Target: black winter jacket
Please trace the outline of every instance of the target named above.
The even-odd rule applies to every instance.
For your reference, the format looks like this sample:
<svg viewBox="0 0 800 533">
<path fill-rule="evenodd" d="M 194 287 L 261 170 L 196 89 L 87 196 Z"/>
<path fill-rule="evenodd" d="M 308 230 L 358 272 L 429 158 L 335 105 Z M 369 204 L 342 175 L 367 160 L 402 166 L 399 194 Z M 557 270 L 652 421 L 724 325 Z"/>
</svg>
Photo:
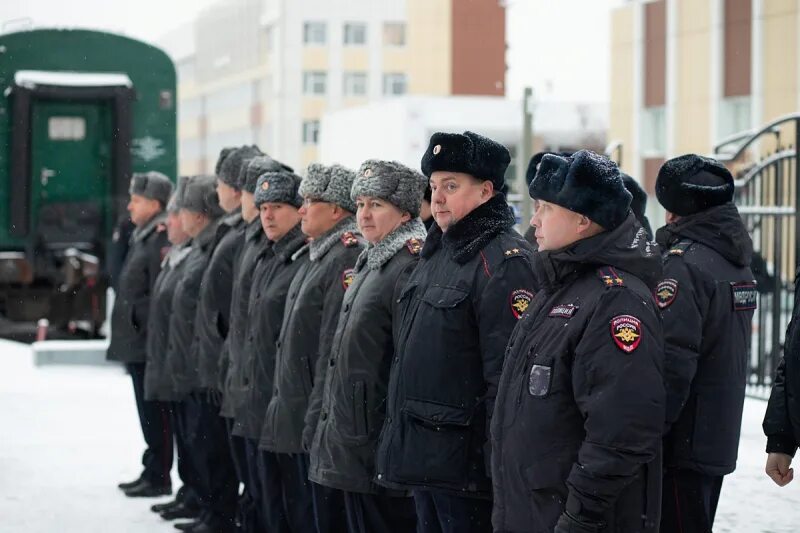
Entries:
<svg viewBox="0 0 800 533">
<path fill-rule="evenodd" d="M 443 233 L 436 224 L 431 228 L 421 252 L 421 260 L 401 293 L 394 340 L 395 356 L 388 385 L 386 416 L 376 453 L 377 483 L 392 488 L 435 488 L 466 496 L 489 498 L 492 490 L 488 476 L 489 424 L 507 343 L 514 326 L 533 296 L 534 282 L 530 262 L 530 246 L 513 228 L 514 216 L 501 193 L 474 210 Z"/>
<path fill-rule="evenodd" d="M 752 242 L 735 206 L 729 203 L 681 219 L 658 230 L 658 242 L 662 246 L 664 261 L 664 277 L 654 292 L 663 320 L 665 347 L 665 381 L 667 392 L 665 452 L 665 466 L 691 469 L 709 475 L 724 475 L 734 471 L 737 458 L 750 348 L 752 316 L 757 304 L 757 287 L 751 270 Z"/>
<path fill-rule="evenodd" d="M 328 354 L 338 319 L 342 298 L 353 277 L 353 266 L 364 245 L 355 235 L 356 230 L 355 217 L 347 217 L 325 235 L 311 242 L 303 253 L 309 253 L 309 260 L 301 265 L 289 288 L 280 335 L 276 345 L 277 349 L 272 397 L 267 408 L 260 443 L 261 448 L 278 453 L 299 453 L 307 451 L 319 411 L 319 400 L 315 400 L 314 395 L 320 396 L 328 359 Z"/>
<path fill-rule="evenodd" d="M 249 319 L 248 307 L 255 268 L 259 258 L 271 244 L 265 236 L 259 217 L 245 226 L 244 241 L 239 254 L 235 260 L 231 300 L 229 333 L 226 338 L 220 360 L 220 387 L 223 397 L 220 415 L 230 419 L 234 417 L 238 406 L 241 402 L 243 350 Z"/>
<path fill-rule="evenodd" d="M 319 484 L 341 490 L 363 493 L 377 493 L 379 488 L 373 482 L 375 476 L 374 459 L 378 435 L 385 419 L 385 402 L 391 364 L 394 356 L 393 327 L 399 295 L 416 263 L 426 233 L 424 225 L 417 219 L 404 224 L 375 245 L 371 245 L 358 257 L 353 284 L 346 292 L 329 356 L 329 365 L 322 394 L 321 415 L 311 447 L 309 479 Z"/>
<path fill-rule="evenodd" d="M 228 334 L 234 273 L 234 261 L 238 256 L 244 241 L 245 224 L 239 211 L 223 218 L 217 229 L 216 242 L 201 282 L 201 290 L 198 305 L 193 349 L 198 360 L 198 368 L 199 388 L 207 390 L 217 390 L 221 381 L 220 374 L 223 345 Z"/>
<path fill-rule="evenodd" d="M 186 258 L 191 251 L 190 243 L 184 243 L 170 248 L 162 264 L 161 270 L 154 286 L 150 304 L 150 310 L 148 319 L 147 362 L 145 369 L 145 399 L 153 401 L 172 401 L 176 399 L 173 395 L 172 380 L 166 370 L 166 362 L 170 319 L 172 312 L 172 302 L 177 285 L 182 275 Z"/>
<path fill-rule="evenodd" d="M 492 426 L 492 480 L 494 488 L 493 526 L 496 532 L 551 533 L 563 512 L 587 523 L 608 525 L 601 531 L 633 533 L 658 530 L 661 480 L 660 450 L 664 416 L 663 345 L 660 318 L 651 292 L 660 277 L 661 266 L 657 245 L 647 242 L 645 233 L 631 214 L 621 226 L 559 250 L 535 253 L 533 263 L 539 290 L 511 338 L 499 388 Z"/>
<path fill-rule="evenodd" d="M 191 251 L 186 257 L 182 275 L 173 294 L 172 313 L 170 317 L 168 339 L 166 369 L 172 380 L 172 393 L 177 401 L 182 400 L 190 392 L 199 387 L 198 367 L 196 353 L 193 349 L 197 311 L 202 279 L 213 250 L 219 218 L 208 224 L 200 234 L 191 241 Z"/>
<path fill-rule="evenodd" d="M 129 363 L 144 363 L 146 359 L 146 346 L 148 318 L 153 287 L 160 270 L 162 261 L 169 247 L 165 228 L 166 213 L 162 212 L 153 217 L 150 221 L 135 230 L 132 235 L 129 248 L 119 277 L 118 286 L 111 317 L 111 338 L 107 353 L 107 360 Z"/>
<path fill-rule="evenodd" d="M 308 259 L 307 252 L 294 259 L 294 254 L 307 242 L 299 224 L 260 254 L 253 275 L 253 282 L 249 297 L 249 315 L 248 326 L 243 335 L 241 360 L 238 365 L 234 381 L 237 385 L 237 396 L 241 398 L 237 403 L 235 415 L 234 434 L 251 439 L 257 442 L 260 438 L 267 407 L 272 396 L 276 357 L 276 346 L 283 321 L 286 298 L 293 278 Z"/>
</svg>

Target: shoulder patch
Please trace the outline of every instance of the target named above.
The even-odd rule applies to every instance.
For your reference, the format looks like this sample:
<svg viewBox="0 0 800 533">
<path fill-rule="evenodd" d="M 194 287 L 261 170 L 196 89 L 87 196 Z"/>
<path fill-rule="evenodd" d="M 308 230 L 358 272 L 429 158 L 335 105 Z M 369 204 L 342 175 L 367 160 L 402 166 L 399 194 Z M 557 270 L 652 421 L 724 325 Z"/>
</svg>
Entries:
<svg viewBox="0 0 800 533">
<path fill-rule="evenodd" d="M 507 258 L 518 256 L 523 256 L 522 249 L 515 247 L 511 248 L 504 251 L 504 257 Z"/>
<path fill-rule="evenodd" d="M 342 234 L 341 240 L 345 247 L 352 247 L 357 245 L 359 241 L 356 237 L 352 232 L 349 231 Z"/>
<path fill-rule="evenodd" d="M 163 223 L 159 223 L 156 227 L 156 232 L 159 233 L 166 231 L 166 225 Z"/>
<path fill-rule="evenodd" d="M 654 292 L 655 299 L 657 304 L 660 309 L 666 309 L 671 305 L 677 296 L 678 288 L 678 280 L 668 278 L 660 282 L 657 286 Z"/>
<path fill-rule="evenodd" d="M 576 313 L 579 308 L 580 307 L 572 304 L 560 304 L 553 307 L 548 313 L 548 317 L 563 318 L 570 318 Z"/>
<path fill-rule="evenodd" d="M 619 315 L 611 319 L 611 335 L 614 342 L 619 349 L 626 353 L 632 353 L 639 346 L 643 334 L 640 320 L 632 315 Z"/>
<path fill-rule="evenodd" d="M 688 249 L 690 248 L 693 243 L 692 241 L 685 241 L 685 240 L 678 243 L 672 247 L 667 251 L 667 255 L 676 256 L 683 256 Z"/>
<path fill-rule="evenodd" d="M 412 238 L 406 241 L 406 246 L 412 255 L 419 255 L 422 248 L 422 241 L 416 238 Z"/>
<path fill-rule="evenodd" d="M 733 282 L 730 284 L 734 311 L 753 310 L 757 308 L 757 285 L 755 281 L 750 281 L 746 282 Z"/>
<path fill-rule="evenodd" d="M 520 319 L 527 310 L 534 296 L 532 292 L 526 289 L 516 289 L 511 292 L 509 301 L 512 313 L 516 319 Z"/>
<path fill-rule="evenodd" d="M 617 271 L 612 267 L 608 266 L 609 267 L 605 267 L 597 269 L 598 276 L 605 286 L 611 287 L 612 286 L 625 286 L 624 281 Z"/>
<path fill-rule="evenodd" d="M 341 276 L 342 286 L 346 290 L 351 286 L 354 280 L 355 273 L 353 267 L 348 269 L 344 270 Z"/>
</svg>

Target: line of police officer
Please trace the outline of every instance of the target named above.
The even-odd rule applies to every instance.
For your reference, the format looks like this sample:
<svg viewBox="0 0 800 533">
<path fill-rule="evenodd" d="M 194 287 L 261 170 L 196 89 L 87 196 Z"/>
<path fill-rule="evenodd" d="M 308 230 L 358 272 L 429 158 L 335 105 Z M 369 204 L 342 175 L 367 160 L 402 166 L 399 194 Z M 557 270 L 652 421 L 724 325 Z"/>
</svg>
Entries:
<svg viewBox="0 0 800 533">
<path fill-rule="evenodd" d="M 734 205 L 732 175 L 716 161 L 690 154 L 667 162 L 658 174 L 656 195 L 669 214 L 653 243 L 644 213 L 646 194 L 610 160 L 588 151 L 536 155 L 528 168 L 529 191 L 536 204 L 529 241 L 516 233 L 503 179 L 511 157 L 505 147 L 476 133 L 434 133 L 417 172 L 396 162 L 368 160 L 355 172 L 340 166 L 310 165 L 302 179 L 289 168 L 251 146 L 222 150 L 215 175 L 181 178 L 171 200 L 169 179 L 154 173 L 133 175 L 129 211 L 136 227 L 114 307 L 109 359 L 128 361 L 147 448 L 141 478 L 121 486 L 130 497 L 169 494 L 174 440 L 182 486 L 173 502 L 152 506 L 166 519 L 193 518 L 175 526 L 188 531 L 351 532 L 497 532 L 711 531 L 723 476 L 735 468 L 752 313 L 757 301 L 750 267 L 751 241 Z M 419 217 L 427 185 L 433 222 L 427 231 Z"/>
</svg>

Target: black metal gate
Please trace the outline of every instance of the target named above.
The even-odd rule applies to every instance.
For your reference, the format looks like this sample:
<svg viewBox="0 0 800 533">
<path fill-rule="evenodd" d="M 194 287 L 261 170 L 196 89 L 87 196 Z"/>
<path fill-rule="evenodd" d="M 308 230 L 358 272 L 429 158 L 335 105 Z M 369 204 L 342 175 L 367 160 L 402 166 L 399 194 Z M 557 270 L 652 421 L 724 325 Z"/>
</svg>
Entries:
<svg viewBox="0 0 800 533">
<path fill-rule="evenodd" d="M 759 307 L 754 316 L 748 394 L 768 398 L 773 374 L 782 355 L 785 332 L 792 312 L 794 288 L 797 267 L 800 217 L 797 216 L 798 198 L 798 169 L 800 165 L 800 154 L 797 149 L 800 138 L 800 114 L 791 114 L 776 120 L 757 131 L 742 133 L 724 140 L 715 147 L 715 156 L 733 171 L 736 182 L 736 203 L 753 240 L 754 254 L 752 268 L 759 286 Z"/>
</svg>

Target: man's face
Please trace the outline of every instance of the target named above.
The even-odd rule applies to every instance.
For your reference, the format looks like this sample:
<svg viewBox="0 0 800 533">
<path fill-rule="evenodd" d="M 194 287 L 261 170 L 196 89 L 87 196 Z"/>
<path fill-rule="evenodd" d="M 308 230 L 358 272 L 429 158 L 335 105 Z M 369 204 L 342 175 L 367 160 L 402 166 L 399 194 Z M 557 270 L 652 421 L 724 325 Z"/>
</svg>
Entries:
<svg viewBox="0 0 800 533">
<path fill-rule="evenodd" d="M 336 216 L 337 210 L 334 204 L 311 198 L 305 198 L 303 204 L 299 210 L 301 218 L 301 227 L 304 234 L 313 239 L 321 237 L 337 223 L 341 219 Z"/>
<path fill-rule="evenodd" d="M 216 185 L 216 189 L 219 201 L 219 204 L 226 213 L 232 213 L 241 206 L 241 191 L 238 190 L 228 185 L 217 177 Z"/>
<path fill-rule="evenodd" d="M 536 240 L 540 251 L 555 250 L 565 247 L 585 237 L 581 232 L 581 221 L 586 217 L 555 204 L 540 200 L 535 200 L 534 205 L 535 210 L 530 222 L 531 226 L 535 227 Z"/>
<path fill-rule="evenodd" d="M 267 238 L 271 241 L 275 242 L 279 240 L 294 227 L 295 227 L 300 220 L 300 215 L 297 208 L 291 205 L 284 203 L 276 203 L 264 202 L 259 207 L 259 213 L 261 224 Z"/>
<path fill-rule="evenodd" d="M 137 226 L 142 226 L 152 219 L 162 209 L 160 202 L 137 194 L 132 194 L 129 202 L 127 208 L 133 223 Z"/>
<path fill-rule="evenodd" d="M 176 245 L 180 244 L 186 241 L 190 237 L 183 228 L 180 217 L 177 212 L 168 212 L 166 223 L 167 229 L 167 237 L 171 244 Z"/>
<path fill-rule="evenodd" d="M 357 209 L 356 217 L 359 228 L 363 237 L 373 244 L 377 244 L 402 224 L 410 219 L 410 215 L 384 199 L 365 196 L 358 196 L 356 201 Z"/>
<path fill-rule="evenodd" d="M 480 181 L 469 174 L 445 171 L 437 171 L 432 173 L 430 183 L 432 192 L 431 205 L 432 214 L 438 226 L 445 232 L 451 226 L 463 218 L 476 208 L 490 199 L 493 193 L 493 187 L 491 181 Z"/>
<path fill-rule="evenodd" d="M 242 190 L 241 197 L 242 216 L 246 223 L 252 222 L 255 218 L 259 216 L 259 209 L 255 205 L 254 198 L 254 194 Z"/>
<path fill-rule="evenodd" d="M 180 209 L 178 215 L 181 226 L 188 235 L 193 238 L 198 236 L 205 227 L 209 219 L 204 214 L 185 209 Z"/>
</svg>

